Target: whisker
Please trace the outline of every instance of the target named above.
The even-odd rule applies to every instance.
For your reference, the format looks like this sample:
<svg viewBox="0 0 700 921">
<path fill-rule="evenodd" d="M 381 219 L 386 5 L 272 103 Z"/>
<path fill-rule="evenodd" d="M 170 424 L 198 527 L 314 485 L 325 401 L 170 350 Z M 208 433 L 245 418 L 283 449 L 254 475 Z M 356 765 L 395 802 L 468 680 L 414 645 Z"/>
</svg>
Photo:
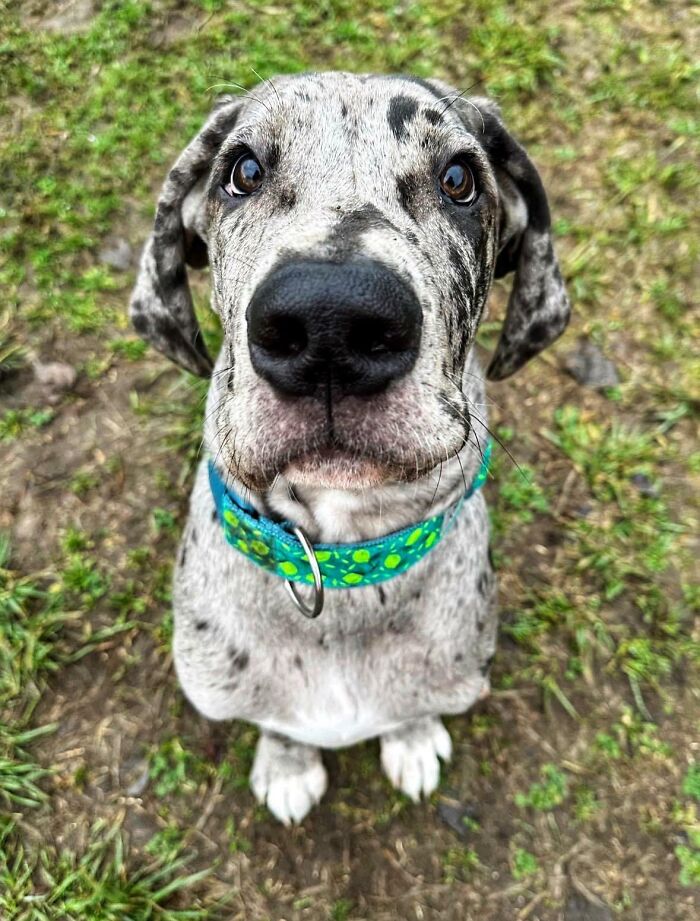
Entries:
<svg viewBox="0 0 700 921">
<path fill-rule="evenodd" d="M 481 83 L 483 83 L 483 80 L 479 80 L 457 93 L 452 93 L 445 96 L 438 100 L 439 101 L 452 97 L 450 102 L 442 109 L 441 115 L 444 115 L 449 108 L 465 96 L 465 94 Z M 479 109 L 467 99 L 463 99 L 467 104 L 471 105 L 480 116 L 482 123 L 482 133 L 485 133 L 485 126 L 483 116 Z"/>
<path fill-rule="evenodd" d="M 491 438 L 493 438 L 506 454 L 524 479 L 529 482 L 529 478 L 522 469 L 511 452 L 502 441 L 476 413 L 471 413 L 472 418 L 484 428 Z"/>
<path fill-rule="evenodd" d="M 282 106 L 281 99 L 278 92 L 271 79 L 266 79 L 262 78 L 260 74 L 251 66 L 251 70 L 258 79 L 265 84 L 269 84 L 275 95 L 280 106 Z"/>
<path fill-rule="evenodd" d="M 252 91 L 243 86 L 242 84 L 231 81 L 210 85 L 212 86 L 207 87 L 207 91 L 211 89 L 234 87 L 243 91 L 244 95 L 250 97 L 263 106 L 272 114 L 272 111 L 269 106 Z"/>
<path fill-rule="evenodd" d="M 463 481 L 464 489 L 465 494 L 468 490 L 466 478 L 463 465 L 461 459 L 461 455 L 460 457 L 461 452 L 457 452 L 456 457 L 460 468 Z M 468 441 L 466 444 L 469 445 Z"/>
<path fill-rule="evenodd" d="M 442 475 L 443 462 L 440 461 L 438 472 L 437 482 L 428 508 L 432 507 L 435 501 L 441 481 Z"/>
</svg>

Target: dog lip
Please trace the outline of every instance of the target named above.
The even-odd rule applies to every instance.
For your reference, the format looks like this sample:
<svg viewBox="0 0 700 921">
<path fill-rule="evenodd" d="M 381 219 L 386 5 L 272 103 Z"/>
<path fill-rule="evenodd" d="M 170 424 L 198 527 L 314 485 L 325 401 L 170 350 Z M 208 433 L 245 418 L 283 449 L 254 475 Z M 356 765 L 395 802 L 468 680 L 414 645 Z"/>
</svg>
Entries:
<svg viewBox="0 0 700 921">
<path fill-rule="evenodd" d="M 395 476 L 394 466 L 384 463 L 370 455 L 361 456 L 356 452 L 336 446 L 325 446 L 316 449 L 302 452 L 287 462 L 282 471 L 283 475 L 291 482 L 321 485 L 332 488 L 356 488 L 380 485 Z"/>
</svg>

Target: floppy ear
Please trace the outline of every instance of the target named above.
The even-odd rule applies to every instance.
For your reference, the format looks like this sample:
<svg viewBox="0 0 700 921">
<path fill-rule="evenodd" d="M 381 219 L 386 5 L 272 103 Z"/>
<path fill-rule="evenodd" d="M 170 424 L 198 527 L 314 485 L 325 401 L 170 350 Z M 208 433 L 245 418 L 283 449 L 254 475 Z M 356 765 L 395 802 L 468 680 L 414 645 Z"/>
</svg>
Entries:
<svg viewBox="0 0 700 921">
<path fill-rule="evenodd" d="M 570 314 L 570 304 L 552 245 L 550 214 L 545 191 L 539 174 L 524 150 L 507 131 L 494 104 L 486 99 L 477 98 L 463 101 L 462 114 L 489 157 L 498 182 L 500 207 L 498 253 L 495 270 L 496 279 L 514 271 L 515 275 L 501 335 L 487 371 L 487 378 L 494 380 L 505 379 L 559 337 L 567 325 Z"/>
<path fill-rule="evenodd" d="M 130 304 L 130 314 L 135 330 L 158 350 L 192 373 L 205 377 L 211 374 L 212 362 L 205 345 L 196 319 L 185 266 L 186 261 L 199 268 L 207 264 L 206 236 L 207 232 L 206 204 L 203 199 L 209 170 L 215 154 L 235 124 L 240 106 L 239 100 L 226 96 L 217 106 L 200 132 L 182 152 L 166 178 L 158 201 L 153 232 L 146 243 Z"/>
</svg>

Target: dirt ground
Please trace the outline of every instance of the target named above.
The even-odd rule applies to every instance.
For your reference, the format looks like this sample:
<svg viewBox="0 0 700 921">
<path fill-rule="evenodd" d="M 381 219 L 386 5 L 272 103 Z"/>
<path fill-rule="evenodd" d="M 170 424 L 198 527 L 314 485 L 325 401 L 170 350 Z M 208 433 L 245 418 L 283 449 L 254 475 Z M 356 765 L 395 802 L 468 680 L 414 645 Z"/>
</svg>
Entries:
<svg viewBox="0 0 700 921">
<path fill-rule="evenodd" d="M 697 251 L 697 68 L 690 54 L 698 32 L 692 4 L 639 2 L 492 3 L 382 4 L 365 11 L 350 3 L 63 2 L 10 4 L 0 28 L 0 63 L 10 90 L 0 109 L 4 189 L 0 189 L 0 275 L 6 293 L 0 319 L 0 919 L 169 918 L 499 921 L 678 921 L 698 917 L 700 883 L 697 523 L 698 454 Z M 207 110 L 215 83 L 314 67 L 429 73 L 494 94 L 543 173 L 575 314 L 564 340 L 513 379 L 490 389 L 492 423 L 502 443 L 486 493 L 491 506 L 503 620 L 490 697 L 464 716 L 446 720 L 456 749 L 436 795 L 418 807 L 392 790 L 380 772 L 376 742 L 325 755 L 330 791 L 299 828 L 283 829 L 254 800 L 246 782 L 257 734 L 250 725 L 210 725 L 187 704 L 177 686 L 170 651 L 170 575 L 198 451 L 205 387 L 141 346 L 124 317 L 135 265 L 164 172 Z M 508 288 L 499 282 L 479 348 L 492 348 Z M 587 348 L 610 376 L 603 384 L 569 371 Z M 138 883 L 145 866 L 183 884 L 163 894 L 157 881 Z M 205 314 L 206 279 L 194 286 Z"/>
</svg>

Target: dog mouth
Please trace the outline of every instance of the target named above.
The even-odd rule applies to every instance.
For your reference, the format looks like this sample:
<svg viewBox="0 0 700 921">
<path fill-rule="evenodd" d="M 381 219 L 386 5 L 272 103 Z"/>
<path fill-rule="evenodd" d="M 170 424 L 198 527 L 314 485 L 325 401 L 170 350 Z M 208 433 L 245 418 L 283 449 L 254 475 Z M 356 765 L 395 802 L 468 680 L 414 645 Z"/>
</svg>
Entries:
<svg viewBox="0 0 700 921">
<path fill-rule="evenodd" d="M 370 454 L 362 454 L 339 445 L 329 445 L 317 449 L 303 451 L 288 461 L 281 471 L 282 475 L 293 485 L 311 485 L 341 489 L 352 489 L 376 487 L 398 478 L 400 470 L 397 464 L 387 459 L 381 459 Z"/>
<path fill-rule="evenodd" d="M 220 461 L 230 468 L 231 475 L 252 490 L 264 492 L 280 477 L 292 485 L 333 489 L 359 490 L 415 481 L 425 476 L 459 452 L 468 438 L 468 426 L 456 425 L 454 419 L 444 419 L 441 426 L 435 425 L 431 417 L 421 418 L 421 407 L 408 401 L 398 402 L 388 394 L 382 394 L 371 401 L 347 398 L 335 407 L 330 419 L 322 402 L 310 399 L 290 401 L 270 400 L 255 413 L 259 421 L 243 449 L 235 450 L 237 437 L 230 438 L 220 455 Z"/>
</svg>

